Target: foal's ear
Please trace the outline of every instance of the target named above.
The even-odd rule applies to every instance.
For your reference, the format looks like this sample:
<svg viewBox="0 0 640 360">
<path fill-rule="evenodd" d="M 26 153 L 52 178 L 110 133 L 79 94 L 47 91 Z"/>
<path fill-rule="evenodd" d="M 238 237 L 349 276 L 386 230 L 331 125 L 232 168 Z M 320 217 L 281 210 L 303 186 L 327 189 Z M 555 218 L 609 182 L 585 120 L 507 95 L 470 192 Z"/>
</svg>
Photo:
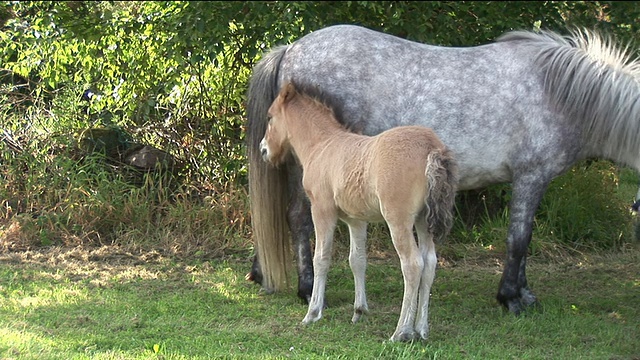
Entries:
<svg viewBox="0 0 640 360">
<path fill-rule="evenodd" d="M 283 87 L 280 93 L 280 95 L 282 98 L 282 102 L 287 102 L 291 100 L 297 93 L 297 91 L 294 85 L 290 82 L 286 82 Z"/>
</svg>

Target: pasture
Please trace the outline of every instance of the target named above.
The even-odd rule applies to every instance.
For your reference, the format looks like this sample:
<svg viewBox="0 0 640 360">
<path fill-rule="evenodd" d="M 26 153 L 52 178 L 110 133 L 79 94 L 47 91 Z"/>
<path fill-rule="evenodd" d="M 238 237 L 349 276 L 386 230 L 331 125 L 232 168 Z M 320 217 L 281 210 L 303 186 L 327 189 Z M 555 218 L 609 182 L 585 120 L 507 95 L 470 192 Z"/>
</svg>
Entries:
<svg viewBox="0 0 640 360">
<path fill-rule="evenodd" d="M 640 359 L 640 249 L 634 244 L 617 251 L 567 256 L 532 256 L 530 262 L 529 277 L 542 302 L 540 310 L 516 317 L 506 312 L 495 300 L 495 285 L 501 274 L 503 252 L 480 247 L 446 244 L 439 247 L 442 254 L 461 254 L 440 256 L 432 293 L 430 315 L 431 333 L 427 342 L 391 343 L 387 340 L 396 325 L 401 303 L 403 286 L 399 263 L 394 253 L 372 253 L 367 274 L 370 314 L 354 325 L 350 322 L 353 309 L 353 280 L 344 251 L 339 251 L 329 274 L 326 297 L 329 305 L 321 321 L 306 327 L 299 325 L 307 308 L 291 291 L 270 295 L 261 294 L 256 286 L 243 279 L 251 260 L 248 256 L 181 260 L 154 252 L 129 252 L 113 247 L 89 248 L 44 248 L 37 251 L 6 253 L 0 255 L 0 359 L 180 359 L 239 358 L 282 359 L 344 358 L 443 359 Z M 346 244 L 335 244 L 344 250 Z"/>
<path fill-rule="evenodd" d="M 605 160 L 585 159 L 551 182 L 534 216 L 534 206 L 525 206 L 533 240 L 527 250 L 528 283 L 542 304 L 516 318 L 496 302 L 497 286 L 505 268 L 511 199 L 530 192 L 499 185 L 458 195 L 452 232 L 444 244 L 437 244 L 437 268 L 430 301 L 430 336 L 425 342 L 389 343 L 400 313 L 403 287 L 400 263 L 386 231 L 372 225 L 367 242 L 369 254 L 366 278 L 370 314 L 352 325 L 354 291 L 345 226 L 339 227 L 326 292 L 327 307 L 320 322 L 300 326 L 308 307 L 296 295 L 295 263 L 290 260 L 289 288 L 269 296 L 245 278 L 260 238 L 255 226 L 264 215 L 280 216 L 280 212 L 255 211 L 253 186 L 266 180 L 249 168 L 258 162 L 247 157 L 251 136 L 261 139 L 265 133 L 250 125 L 247 105 L 249 80 L 268 50 L 297 41 L 333 24 L 357 24 L 411 41 L 445 47 L 472 47 L 492 43 L 508 30 L 550 30 L 567 34 L 569 25 L 602 30 L 623 45 L 640 39 L 640 8 L 633 2 L 151 2 L 62 2 L 0 1 L 0 168 L 0 360 L 7 359 L 468 359 L 640 359 L 640 220 L 628 210 L 638 191 L 637 171 Z M 539 75 L 531 73 L 532 52 L 514 62 L 504 47 L 492 67 L 471 56 L 458 71 L 435 70 L 424 78 L 457 73 L 466 86 L 441 78 L 450 88 L 432 93 L 448 111 L 480 116 L 482 107 L 494 112 L 500 102 L 508 125 L 516 124 L 513 104 L 518 104 L 523 118 L 549 113 L 538 108 L 541 88 Z M 638 61 L 629 70 L 618 90 L 632 89 L 627 97 L 601 91 L 611 101 L 587 101 L 577 114 L 609 103 L 611 110 L 599 112 L 604 116 L 624 114 L 624 103 L 637 115 Z M 614 146 L 632 145 L 623 161 L 640 170 L 637 116 L 625 116 L 631 129 L 610 137 Z M 125 161 L 148 146 L 171 156 L 177 168 L 141 166 Z M 485 84 L 505 84 L 506 75 L 486 80 L 472 75 L 491 76 L 497 70 L 510 77 L 513 88 L 525 90 L 516 103 L 506 102 Z M 459 106 L 446 105 L 463 89 L 481 89 L 499 101 L 468 102 L 462 95 Z M 492 162 L 500 160 L 461 134 L 452 132 L 445 144 L 472 145 L 468 154 L 484 154 Z M 310 50 L 308 59 L 285 68 L 300 69 L 300 77 L 315 75 L 298 64 L 320 69 L 330 62 Z M 310 230 L 301 220 L 295 245 L 309 246 Z M 410 70 L 428 57 L 421 54 L 401 67 L 407 78 L 417 78 Z M 366 56 L 370 41 L 350 62 L 361 66 L 378 56 Z M 112 147 L 97 146 L 100 132 L 111 134 Z M 444 66 L 464 60 L 456 55 L 432 61 Z M 363 88 L 347 99 L 374 92 L 366 82 L 356 81 Z M 615 133 L 595 126 L 596 139 L 586 145 L 603 144 L 597 136 Z M 333 67 L 326 75 L 317 76 L 321 83 L 337 78 Z M 370 74 L 397 73 L 374 65 Z M 638 46 L 629 44 L 630 59 L 636 59 Z M 559 153 L 547 152 L 550 161 L 563 160 Z M 562 132 L 551 131 L 545 140 L 557 139 Z M 508 145 L 525 144 L 522 135 Z M 389 99 L 386 85 L 378 99 Z M 496 131 L 488 128 L 485 139 L 493 138 Z M 287 224 L 267 218 L 262 224 Z M 304 265 L 310 269 L 311 250 Z M 572 140 L 563 136 L 559 146 Z"/>
</svg>

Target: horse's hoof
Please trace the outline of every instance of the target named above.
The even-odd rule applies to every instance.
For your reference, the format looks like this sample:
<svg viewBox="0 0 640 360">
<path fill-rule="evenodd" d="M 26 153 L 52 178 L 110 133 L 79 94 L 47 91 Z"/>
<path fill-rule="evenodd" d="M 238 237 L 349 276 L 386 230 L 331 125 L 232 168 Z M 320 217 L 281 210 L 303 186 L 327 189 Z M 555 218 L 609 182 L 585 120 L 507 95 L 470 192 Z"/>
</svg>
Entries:
<svg viewBox="0 0 640 360">
<path fill-rule="evenodd" d="M 275 290 L 270 288 L 261 287 L 260 291 L 258 291 L 262 294 L 271 295 L 275 293 Z"/>
<path fill-rule="evenodd" d="M 497 299 L 509 312 L 517 316 L 522 314 L 531 310 L 540 310 L 540 305 L 535 295 L 527 288 L 520 289 L 520 296 L 513 298 L 509 298 L 502 296 L 498 295 Z"/>
<path fill-rule="evenodd" d="M 307 306 L 310 302 L 312 293 L 312 288 L 308 288 L 304 287 L 305 288 L 299 288 L 297 294 L 298 297 L 304 301 Z"/>
<path fill-rule="evenodd" d="M 516 316 L 518 316 L 522 313 L 524 309 L 520 300 L 521 299 L 514 299 L 507 301 L 506 304 L 502 304 L 507 308 L 508 311 Z"/>
<path fill-rule="evenodd" d="M 527 288 L 523 288 L 520 292 L 520 296 L 521 302 L 524 308 L 533 308 L 537 307 L 539 303 L 538 302 L 536 296 Z"/>
</svg>

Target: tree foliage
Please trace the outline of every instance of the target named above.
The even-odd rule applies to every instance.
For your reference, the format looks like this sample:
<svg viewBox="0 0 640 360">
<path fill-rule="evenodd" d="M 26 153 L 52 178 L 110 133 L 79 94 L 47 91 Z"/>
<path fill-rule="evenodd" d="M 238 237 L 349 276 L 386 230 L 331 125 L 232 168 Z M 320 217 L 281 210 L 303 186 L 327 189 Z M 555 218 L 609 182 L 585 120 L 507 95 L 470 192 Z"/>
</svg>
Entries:
<svg viewBox="0 0 640 360">
<path fill-rule="evenodd" d="M 44 126 L 62 130 L 113 123 L 123 126 L 189 160 L 194 173 L 223 181 L 243 179 L 242 135 L 243 96 L 250 70 L 263 51 L 276 44 L 290 42 L 316 29 L 339 23 L 358 24 L 420 42 L 454 46 L 469 46 L 488 42 L 507 30 L 516 29 L 547 28 L 561 31 L 573 25 L 599 28 L 616 35 L 626 42 L 638 38 L 640 11 L 633 2 L 416 2 L 409 1 L 247 2 L 190 2 L 186 1 L 110 2 L 71 1 L 67 2 L 5 1 L 0 5 L 0 49 L 0 63 L 4 71 L 34 82 L 34 96 L 69 97 L 77 100 L 86 89 L 95 94 L 84 114 L 70 114 L 68 106 L 51 109 L 59 121 Z M 99 116 L 108 111 L 109 116 Z"/>
<path fill-rule="evenodd" d="M 635 42 L 640 30 L 640 8 L 633 2 L 428 2 L 398 1 L 255 2 L 123 1 L 1 1 L 0 6 L 0 93 L 4 115 L 21 115 L 5 121 L 2 128 L 19 132 L 34 128 L 51 133 L 70 133 L 87 127 L 116 125 L 124 127 L 140 139 L 154 144 L 184 159 L 190 165 L 185 168 L 193 182 L 218 184 L 245 182 L 243 139 L 244 94 L 251 69 L 264 51 L 277 44 L 288 43 L 310 32 L 333 24 L 346 23 L 357 24 L 420 42 L 452 46 L 469 46 L 490 42 L 505 31 L 516 29 L 546 28 L 564 32 L 568 26 L 587 26 L 618 36 L 624 42 Z M 47 116 L 33 112 L 34 103 L 44 107 Z"/>
</svg>

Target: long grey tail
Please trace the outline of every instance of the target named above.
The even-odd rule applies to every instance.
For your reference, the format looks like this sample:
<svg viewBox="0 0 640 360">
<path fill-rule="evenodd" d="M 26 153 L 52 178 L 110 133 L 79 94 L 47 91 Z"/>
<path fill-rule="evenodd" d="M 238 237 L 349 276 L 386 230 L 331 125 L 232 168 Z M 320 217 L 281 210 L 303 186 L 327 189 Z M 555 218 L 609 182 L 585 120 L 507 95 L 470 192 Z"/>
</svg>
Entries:
<svg viewBox="0 0 640 360">
<path fill-rule="evenodd" d="M 285 169 L 276 169 L 263 162 L 259 149 L 259 144 L 266 131 L 268 110 L 278 93 L 278 77 L 280 63 L 285 54 L 287 46 L 275 47 L 258 62 L 253 71 L 247 94 L 247 113 L 248 121 L 246 138 L 249 164 L 249 191 L 251 211 L 251 218 L 255 249 L 262 274 L 262 286 L 268 291 L 276 291 L 286 288 L 287 284 L 291 253 L 289 246 L 286 212 L 288 200 L 288 194 L 286 173 Z"/>
<path fill-rule="evenodd" d="M 434 235 L 434 241 L 441 242 L 446 238 L 451 229 L 453 223 L 455 196 L 457 190 L 458 172 L 457 164 L 450 149 L 432 151 L 427 158 L 426 174 L 428 181 L 428 192 L 425 200 L 426 210 L 426 217 L 430 232 Z"/>
</svg>

